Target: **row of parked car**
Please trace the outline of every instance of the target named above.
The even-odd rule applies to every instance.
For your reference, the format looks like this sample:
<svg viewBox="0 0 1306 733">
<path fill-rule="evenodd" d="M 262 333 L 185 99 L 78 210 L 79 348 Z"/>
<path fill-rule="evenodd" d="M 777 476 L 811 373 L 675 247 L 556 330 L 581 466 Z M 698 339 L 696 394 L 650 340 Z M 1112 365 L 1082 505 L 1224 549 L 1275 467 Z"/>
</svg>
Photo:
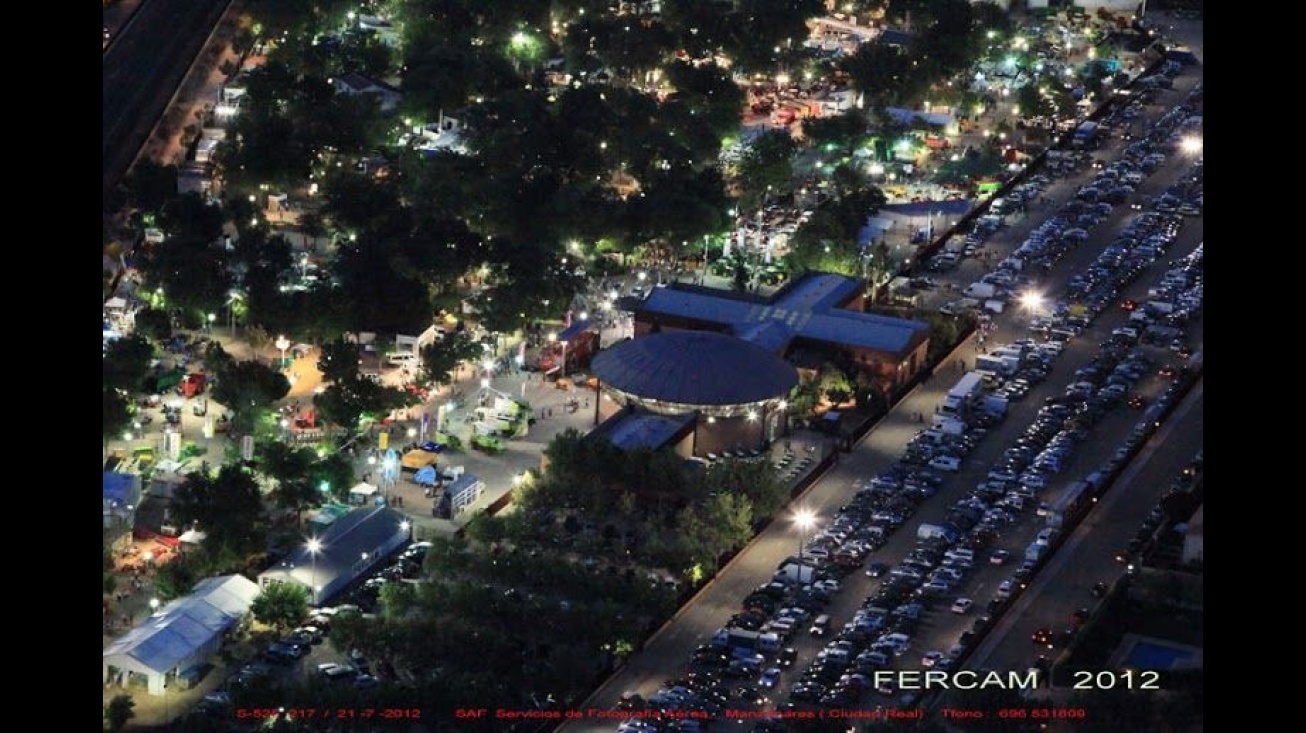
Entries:
<svg viewBox="0 0 1306 733">
<path fill-rule="evenodd" d="M 951 594 L 974 566 L 976 551 L 983 551 L 1033 503 L 1052 475 L 1061 471 L 1075 445 L 1083 441 L 1094 423 L 1152 370 L 1152 359 L 1132 345 L 1129 332 L 1113 334 L 1093 361 L 1076 375 L 1076 381 L 1103 387 L 1100 394 L 1072 385 L 1067 397 L 1051 398 L 1027 430 L 972 492 L 951 505 L 945 524 L 966 532 L 953 542 L 946 537 L 927 537 L 894 569 L 874 563 L 866 573 L 887 579 L 806 670 L 790 694 L 791 701 L 829 705 L 856 705 L 874 670 L 891 666 L 911 648 L 913 630 L 933 603 Z M 1062 349 L 1062 342 L 1088 326 L 1101 309 L 1064 306 L 1054 313 L 1075 329 L 1038 345 L 1031 339 L 1010 346 L 1018 347 L 1022 376 L 997 377 L 999 389 L 1045 375 Z M 895 472 L 917 470 L 923 458 L 937 463 L 939 451 L 960 458 L 972 449 L 985 428 L 968 426 L 966 432 L 916 436 L 907 449 L 913 463 L 898 463 Z M 1030 551 L 975 621 L 977 630 L 987 624 L 990 615 L 1000 612 L 1028 582 L 1046 553 Z M 972 629 L 947 650 L 929 650 L 920 658 L 920 667 L 947 668 L 955 664 L 975 637 Z M 874 477 L 858 496 L 887 492 L 880 501 L 890 502 L 903 490 L 892 474 Z M 1072 203 L 1070 212 L 1075 218 L 1060 223 L 1094 226 L 1110 211 L 1106 206 L 1085 207 Z M 1059 538 L 1056 527 L 1041 528 L 1030 547 L 1049 547 Z M 953 597 L 948 611 L 965 614 L 975 605 L 969 597 Z M 901 524 L 905 516 L 885 514 L 877 537 Z M 1059 230 L 1058 242 L 1074 245 L 1088 238 L 1072 229 L 1070 238 Z M 988 552 L 989 562 L 1006 563 L 1010 553 L 1001 549 Z M 1118 269 L 1117 288 L 1142 270 Z M 1177 223 L 1161 227 L 1167 247 L 1177 233 Z M 1045 250 L 1051 260 L 1068 250 L 1050 247 Z M 914 487 L 910 496 L 917 499 L 930 495 Z M 857 531 L 855 521 L 840 531 Z M 1041 503 L 1039 514 L 1046 513 L 1047 503 Z M 1147 217 L 1143 225 L 1157 223 Z"/>
<path fill-rule="evenodd" d="M 1084 439 L 1100 413 L 1094 413 L 1095 394 L 1054 398 L 973 491 L 949 505 L 943 524 L 957 532 L 926 536 L 922 526 L 917 547 L 895 566 L 873 561 L 864 572 L 883 581 L 850 620 L 839 626 L 824 612 L 850 572 L 858 570 L 940 487 L 945 477 L 1001 419 L 1001 410 L 968 409 L 942 420 L 913 439 L 901 458 L 880 474 L 856 481 L 852 498 L 795 556 L 783 563 L 774 580 L 748 595 L 725 629 L 692 652 L 689 673 L 667 684 L 642 705 L 669 709 L 714 711 L 736 698 L 756 702 L 777 684 L 782 670 L 796 662 L 796 651 L 788 642 L 804 631 L 832 638 L 798 677 L 781 709 L 810 705 L 857 707 L 871 688 L 872 671 L 906 664 L 922 624 L 937 611 L 969 615 L 978 605 L 959 591 L 981 564 L 1007 564 L 1012 553 L 993 546 L 1023 513 L 1032 511 L 1052 475 L 1063 469 L 1073 447 Z M 1087 239 L 1087 230 L 1101 222 L 1119 202 L 1086 200 L 1077 197 L 1023 253 L 1028 259 L 1006 262 L 987 282 L 1010 295 L 1031 280 L 1029 273 L 1050 267 L 1056 259 Z M 1047 375 L 1065 340 L 1081 332 L 1101 310 L 1066 306 L 1054 310 L 1055 325 L 1072 328 L 1040 344 L 1029 338 L 1008 346 L 1020 354 L 1018 370 L 992 380 L 1011 399 L 1017 399 Z M 948 649 L 923 651 L 919 667 L 945 669 L 956 666 L 994 613 L 1000 612 L 1030 579 L 1040 560 L 1026 556 L 973 623 Z M 1077 381 L 1100 379 L 1103 388 L 1121 384 L 1129 388 L 1151 368 L 1143 354 L 1123 344 L 1108 344 L 1110 356 L 1094 363 Z M 985 218 L 973 234 L 975 246 L 1002 224 Z M 1044 527 L 1033 542 L 1046 548 L 1058 539 L 1056 528 Z M 1142 181 L 1122 166 L 1103 178 Z M 1030 181 L 1022 195 L 1035 196 L 1046 177 Z M 877 691 L 897 698 L 901 691 L 886 688 Z"/>
</svg>

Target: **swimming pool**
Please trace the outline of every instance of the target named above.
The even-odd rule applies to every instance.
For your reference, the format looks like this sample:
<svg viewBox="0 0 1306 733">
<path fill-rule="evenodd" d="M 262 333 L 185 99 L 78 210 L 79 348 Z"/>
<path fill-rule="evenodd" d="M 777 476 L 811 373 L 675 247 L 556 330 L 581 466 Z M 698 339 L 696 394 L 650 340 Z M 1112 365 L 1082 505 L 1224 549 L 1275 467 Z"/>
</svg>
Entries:
<svg viewBox="0 0 1306 733">
<path fill-rule="evenodd" d="M 1139 641 L 1134 644 L 1125 662 L 1125 666 L 1141 669 L 1166 670 L 1174 668 L 1177 662 L 1192 660 L 1193 655 L 1192 651 L 1145 641 Z"/>
</svg>

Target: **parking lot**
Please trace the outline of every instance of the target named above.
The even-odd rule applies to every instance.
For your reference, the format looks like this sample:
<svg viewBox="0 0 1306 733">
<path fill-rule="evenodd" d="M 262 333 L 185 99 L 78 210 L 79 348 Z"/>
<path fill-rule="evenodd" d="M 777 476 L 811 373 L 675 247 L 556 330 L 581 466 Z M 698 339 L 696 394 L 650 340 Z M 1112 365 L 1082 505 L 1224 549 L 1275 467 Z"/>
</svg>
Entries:
<svg viewBox="0 0 1306 733">
<path fill-rule="evenodd" d="M 714 618 L 748 633 L 714 637 L 703 625 L 696 644 L 679 633 L 675 642 L 692 664 L 671 686 L 658 685 L 648 664 L 621 674 L 596 699 L 618 688 L 668 706 L 711 711 L 741 704 L 850 707 L 913 702 L 914 694 L 888 687 L 872 694 L 868 673 L 882 669 L 949 668 L 973 646 L 977 632 L 1024 588 L 1060 534 L 1048 521 L 1053 501 L 1071 477 L 1084 476 L 1119 458 L 1118 441 L 1131 439 L 1157 400 L 1173 398 L 1172 381 L 1201 343 L 1201 232 L 1184 228 L 1185 217 L 1200 214 L 1200 163 L 1185 136 L 1201 132 L 1192 111 L 1139 104 L 1149 119 L 1147 138 L 1126 140 L 1123 132 L 1063 168 L 1064 178 L 1036 178 L 1011 201 L 1016 209 L 956 258 L 956 267 L 943 267 L 919 280 L 929 305 L 940 307 L 980 294 L 957 307 L 988 312 L 978 337 L 905 402 L 804 500 L 819 519 L 805 551 L 816 576 L 807 588 L 780 581 L 762 584 L 733 603 L 713 592 L 704 603 L 740 609 Z M 989 367 L 979 390 L 950 394 L 964 373 L 979 362 Z M 829 616 L 830 631 L 813 635 L 807 626 L 815 616 Z M 1160 99 L 1177 105 L 1193 86 L 1190 81 Z M 924 531 L 930 525 L 967 533 L 965 539 Z M 768 561 L 742 556 L 756 578 Z M 928 429 L 917 423 L 924 414 L 932 417 Z M 843 490 L 819 491 L 835 481 Z"/>
</svg>

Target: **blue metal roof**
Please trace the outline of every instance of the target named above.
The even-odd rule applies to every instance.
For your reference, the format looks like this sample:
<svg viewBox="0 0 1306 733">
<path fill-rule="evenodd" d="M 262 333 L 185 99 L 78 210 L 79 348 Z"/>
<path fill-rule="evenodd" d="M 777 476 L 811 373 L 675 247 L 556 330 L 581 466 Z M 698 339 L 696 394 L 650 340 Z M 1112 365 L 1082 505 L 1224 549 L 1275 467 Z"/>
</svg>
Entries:
<svg viewBox="0 0 1306 733">
<path fill-rule="evenodd" d="M 832 273 L 810 273 L 777 293 L 771 301 L 739 298 L 735 294 L 697 288 L 690 290 L 673 285 L 655 290 L 642 304 L 640 312 L 678 317 L 726 326 L 739 338 L 775 353 L 784 353 L 796 338 L 904 354 L 913 346 L 917 334 L 928 330 L 928 326 L 921 322 L 843 309 L 841 305 L 853 299 L 863 286 L 859 279 Z"/>
<path fill-rule="evenodd" d="M 671 331 L 653 334 L 617 344 L 593 357 L 592 371 L 610 388 L 649 400 L 688 405 L 734 405 L 758 402 L 783 396 L 798 382 L 795 368 L 767 349 L 732 336 L 706 331 Z"/>
<path fill-rule="evenodd" d="M 639 310 L 721 323 L 741 323 L 754 304 L 750 302 L 731 298 L 729 293 L 722 291 L 698 291 L 679 288 L 673 285 L 668 287 L 656 288 L 643 300 Z"/>
<path fill-rule="evenodd" d="M 917 334 L 928 331 L 929 327 L 926 323 L 854 311 L 833 310 L 811 316 L 800 334 L 805 338 L 837 345 L 855 346 L 884 352 L 901 354 L 909 351 L 914 344 Z"/>
<path fill-rule="evenodd" d="M 777 308 L 810 311 L 817 311 L 833 307 L 852 298 L 861 288 L 861 282 L 853 278 L 833 273 L 812 273 L 796 281 L 792 286 L 779 293 L 774 304 Z"/>
</svg>

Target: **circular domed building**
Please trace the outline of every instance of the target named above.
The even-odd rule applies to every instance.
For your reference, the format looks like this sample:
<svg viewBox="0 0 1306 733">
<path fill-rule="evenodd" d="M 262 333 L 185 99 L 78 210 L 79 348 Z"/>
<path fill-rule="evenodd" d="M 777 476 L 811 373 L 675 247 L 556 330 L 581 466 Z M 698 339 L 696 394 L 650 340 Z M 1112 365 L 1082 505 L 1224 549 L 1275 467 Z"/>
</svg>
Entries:
<svg viewBox="0 0 1306 733">
<path fill-rule="evenodd" d="M 704 331 L 666 331 L 619 343 L 595 356 L 591 368 L 609 398 L 631 409 L 662 416 L 696 416 L 686 452 L 695 456 L 757 450 L 784 432 L 785 398 L 798 381 L 798 370 L 777 355 L 756 344 L 728 335 Z"/>
</svg>

